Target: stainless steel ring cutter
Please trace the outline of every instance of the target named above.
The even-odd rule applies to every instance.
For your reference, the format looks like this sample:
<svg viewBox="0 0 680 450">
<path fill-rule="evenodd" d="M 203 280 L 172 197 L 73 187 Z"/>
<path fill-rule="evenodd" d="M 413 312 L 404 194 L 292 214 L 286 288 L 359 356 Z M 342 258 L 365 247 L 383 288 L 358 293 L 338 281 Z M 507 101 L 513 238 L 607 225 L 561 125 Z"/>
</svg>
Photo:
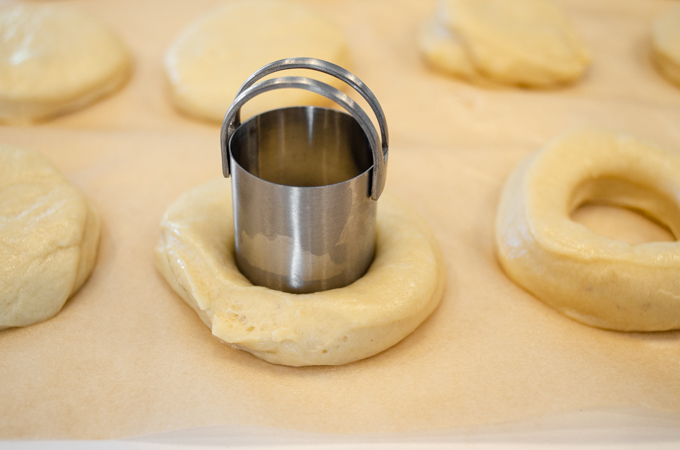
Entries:
<svg viewBox="0 0 680 450">
<path fill-rule="evenodd" d="M 292 293 L 308 293 L 346 286 L 361 277 L 371 264 L 375 251 L 377 202 L 385 185 L 388 154 L 388 132 L 384 114 L 376 98 L 367 86 L 350 72 L 329 62 L 311 58 L 291 58 L 270 63 L 254 73 L 245 81 L 224 117 L 221 133 L 222 164 L 224 177 L 232 176 L 236 261 L 241 272 L 254 284 Z M 241 123 L 240 108 L 253 97 L 268 91 L 290 88 L 305 89 L 326 97 L 344 108 L 349 114 L 337 110 L 311 106 L 301 106 L 278 109 L 259 114 Z M 259 81 L 274 72 L 297 68 L 311 69 L 329 74 L 347 83 L 365 99 L 375 115 L 380 129 L 380 137 L 366 113 L 346 94 L 322 82 L 304 77 L 282 77 Z"/>
</svg>

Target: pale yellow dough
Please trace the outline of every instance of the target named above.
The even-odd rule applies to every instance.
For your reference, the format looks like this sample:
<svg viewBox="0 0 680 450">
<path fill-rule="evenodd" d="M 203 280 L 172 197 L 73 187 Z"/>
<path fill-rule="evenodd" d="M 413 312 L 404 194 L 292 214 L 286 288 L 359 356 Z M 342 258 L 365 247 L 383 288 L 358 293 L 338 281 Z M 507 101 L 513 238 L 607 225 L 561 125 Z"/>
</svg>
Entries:
<svg viewBox="0 0 680 450">
<path fill-rule="evenodd" d="M 460 41 L 452 32 L 435 17 L 431 17 L 422 24 L 419 30 L 418 39 L 419 47 L 425 58 L 432 67 L 447 74 L 466 79 L 470 81 L 477 81 L 481 79 L 481 75 L 477 70 Z"/>
<path fill-rule="evenodd" d="M 652 29 L 652 38 L 653 58 L 660 72 L 669 80 L 680 87 L 680 5 L 677 5 L 669 11 L 658 18 L 654 23 Z"/>
<path fill-rule="evenodd" d="M 43 157 L 35 152 L 0 145 L 0 328 L 27 326 L 47 319 L 58 313 L 68 298 L 83 285 L 94 267 L 100 228 L 99 218 L 80 192 L 74 187 Z"/>
<path fill-rule="evenodd" d="M 85 106 L 119 87 L 129 75 L 131 64 L 130 54 L 119 38 L 107 27 L 95 18 L 78 10 L 60 4 L 37 4 L 25 2 L 0 6 L 0 122 L 23 123 L 41 120 Z"/>
<path fill-rule="evenodd" d="M 186 114 L 206 120 L 220 122 L 243 82 L 254 72 L 261 67 L 276 60 L 293 57 L 312 57 L 328 61 L 349 69 L 350 64 L 348 47 L 342 30 L 335 23 L 304 7 L 288 2 L 273 0 L 243 0 L 231 2 L 213 11 L 184 30 L 168 49 L 165 60 L 166 73 L 170 82 L 172 99 L 176 106 Z M 324 106 L 328 102 L 321 97 L 308 91 L 293 89 L 267 93 L 247 103 L 243 109 L 243 115 L 247 117 L 267 110 L 288 106 L 316 104 Z M 304 70 L 286 70 L 274 76 L 305 76 L 318 79 L 338 88 L 344 88 L 343 83 L 334 78 L 321 73 Z"/>
<path fill-rule="evenodd" d="M 626 331 L 660 331 L 680 328 L 680 242 L 652 242 L 633 245 L 601 236 L 571 219 L 571 215 L 579 206 L 589 202 L 617 205 L 641 211 L 665 225 L 676 238 L 680 233 L 680 154 L 655 147 L 629 137 L 593 131 L 582 131 L 558 139 L 522 161 L 514 170 L 504 186 L 497 213 L 496 234 L 497 255 L 501 265 L 510 278 L 543 301 L 569 317 L 586 324 L 607 329 Z"/>
<path fill-rule="evenodd" d="M 430 315 L 441 299 L 445 283 L 445 269 L 440 249 L 427 225 L 414 211 L 384 193 L 379 200 L 377 245 L 375 259 L 367 273 L 354 283 L 344 288 L 302 295 L 291 294 L 252 285 L 239 271 L 235 263 L 233 223 L 229 180 L 220 179 L 205 184 L 182 196 L 169 207 L 161 223 L 161 236 L 155 252 L 157 266 L 171 286 L 197 313 L 219 339 L 269 362 L 293 366 L 345 364 L 371 356 L 393 346 L 409 334 Z"/>
<path fill-rule="evenodd" d="M 421 28 L 419 42 L 422 53 L 432 66 L 446 73 L 477 82 L 486 80 L 495 83 L 533 87 L 552 87 L 572 82 L 581 77 L 589 64 L 589 56 L 576 31 L 562 11 L 550 0 L 440 0 L 434 18 L 429 19 Z"/>
</svg>

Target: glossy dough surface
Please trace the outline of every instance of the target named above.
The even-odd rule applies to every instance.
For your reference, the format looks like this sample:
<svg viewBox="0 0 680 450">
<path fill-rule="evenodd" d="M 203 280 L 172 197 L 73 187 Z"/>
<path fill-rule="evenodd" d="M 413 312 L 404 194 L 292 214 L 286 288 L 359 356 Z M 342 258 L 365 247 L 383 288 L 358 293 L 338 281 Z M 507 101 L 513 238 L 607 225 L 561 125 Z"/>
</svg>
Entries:
<svg viewBox="0 0 680 450">
<path fill-rule="evenodd" d="M 74 187 L 43 157 L 35 152 L 0 145 L 0 329 L 10 327 L 25 326 L 48 319 L 58 313 L 68 298 L 83 285 L 94 267 L 100 228 L 98 215 L 88 205 L 82 194 Z"/>
<path fill-rule="evenodd" d="M 589 63 L 589 56 L 576 31 L 561 9 L 550 0 L 440 0 L 434 17 L 424 24 L 420 33 L 420 47 L 425 57 L 432 66 L 447 73 L 473 81 L 487 80 L 496 83 L 533 87 L 550 87 L 572 82 L 582 76 Z"/>
<path fill-rule="evenodd" d="M 130 74 L 131 56 L 120 39 L 100 21 L 76 9 L 58 4 L 35 4 L 24 2 L 0 6 L 0 121 L 15 123 L 24 123 L 43 119 L 79 108 L 118 88 Z"/>
<path fill-rule="evenodd" d="M 654 22 L 652 30 L 652 38 L 653 58 L 660 72 L 669 80 L 680 87 L 680 5 L 676 5 L 669 11 L 661 16 Z"/>
<path fill-rule="evenodd" d="M 186 114 L 211 121 L 221 122 L 225 113 L 243 82 L 256 70 L 269 63 L 280 59 L 299 56 L 312 57 L 332 62 L 350 70 L 347 44 L 341 29 L 332 21 L 302 6 L 277 0 L 243 0 L 228 3 L 195 22 L 183 31 L 168 49 L 165 60 L 166 73 L 170 82 L 172 99 L 176 106 Z M 248 102 L 243 109 L 245 117 L 268 110 L 288 106 L 315 104 L 326 104 L 325 99 L 304 90 L 288 89 L 264 94 Z M 321 80 L 338 88 L 344 87 L 343 83 L 334 78 L 321 73 L 304 70 L 285 70 L 274 76 L 306 76 Z"/>
<path fill-rule="evenodd" d="M 680 236 L 680 154 L 655 147 L 629 137 L 591 131 L 582 131 L 556 140 L 540 151 L 529 156 L 514 169 L 503 189 L 496 220 L 496 240 L 498 260 L 510 278 L 543 301 L 573 319 L 592 326 L 620 331 L 660 331 L 680 328 L 680 242 L 652 242 L 633 245 L 601 236 L 570 218 L 571 213 L 584 203 L 592 202 L 621 206 L 640 211 L 664 224 L 675 237 Z"/>
<path fill-rule="evenodd" d="M 409 334 L 430 315 L 441 299 L 445 283 L 445 270 L 440 249 L 428 227 L 416 213 L 384 193 L 378 208 L 376 257 L 367 273 L 354 283 L 343 288 L 303 295 L 290 294 L 252 285 L 239 271 L 235 263 L 230 181 L 221 179 L 204 184 L 183 195 L 168 208 L 161 224 L 161 236 L 155 252 L 157 266 L 171 286 L 197 313 L 219 339 L 269 362 L 293 366 L 345 364 L 371 356 L 393 346 Z"/>
</svg>

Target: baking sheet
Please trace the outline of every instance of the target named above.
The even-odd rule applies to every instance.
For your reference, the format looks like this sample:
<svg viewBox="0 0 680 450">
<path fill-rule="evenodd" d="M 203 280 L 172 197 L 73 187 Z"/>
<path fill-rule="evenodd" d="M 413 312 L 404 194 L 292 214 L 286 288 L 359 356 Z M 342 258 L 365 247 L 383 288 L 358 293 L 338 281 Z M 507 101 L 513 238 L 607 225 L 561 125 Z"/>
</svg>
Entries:
<svg viewBox="0 0 680 450">
<path fill-rule="evenodd" d="M 632 134 L 680 150 L 680 91 L 656 74 L 646 54 L 648 21 L 675 2 L 670 0 L 562 1 L 593 52 L 594 67 L 579 85 L 554 91 L 484 90 L 431 73 L 419 59 L 413 38 L 418 22 L 432 12 L 433 2 L 333 0 L 308 4 L 336 18 L 350 38 L 355 73 L 371 87 L 384 107 L 392 137 L 387 189 L 412 204 L 429 222 L 446 256 L 448 283 L 442 304 L 420 328 L 395 347 L 366 360 L 340 367 L 291 368 L 269 364 L 218 342 L 188 306 L 170 289 L 154 268 L 152 255 L 163 210 L 182 192 L 220 175 L 218 125 L 196 122 L 182 116 L 169 105 L 162 70 L 162 53 L 175 34 L 218 1 L 67 1 L 106 19 L 124 36 L 136 58 L 135 74 L 123 90 L 92 107 L 38 126 L 0 128 L 1 141 L 39 150 L 88 196 L 101 213 L 103 225 L 98 261 L 91 279 L 54 319 L 26 328 L 0 331 L 0 439 L 84 439 L 119 438 L 199 427 L 261 426 L 324 433 L 387 433 L 459 428 L 519 421 L 558 413 L 607 408 L 631 408 L 675 416 L 680 413 L 680 332 L 629 334 L 592 329 L 562 316 L 507 280 L 494 258 L 492 242 L 495 208 L 503 181 L 515 163 L 556 135 L 584 125 Z M 631 220 L 607 225 L 608 212 L 585 211 L 580 219 L 601 225 L 603 234 L 655 236 L 652 229 Z"/>
</svg>

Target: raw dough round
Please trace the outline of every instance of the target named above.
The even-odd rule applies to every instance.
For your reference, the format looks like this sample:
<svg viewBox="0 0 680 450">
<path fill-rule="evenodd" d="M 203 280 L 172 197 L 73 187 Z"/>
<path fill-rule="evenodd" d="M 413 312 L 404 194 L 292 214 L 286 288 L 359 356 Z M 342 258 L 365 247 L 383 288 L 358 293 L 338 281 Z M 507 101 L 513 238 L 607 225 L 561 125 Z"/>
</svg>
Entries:
<svg viewBox="0 0 680 450">
<path fill-rule="evenodd" d="M 289 57 L 312 57 L 325 60 L 349 69 L 348 48 L 342 31 L 335 23 L 299 5 L 275 0 L 242 0 L 228 3 L 188 27 L 174 42 L 168 50 L 165 61 L 166 72 L 171 85 L 172 100 L 179 109 L 188 115 L 221 123 L 225 113 L 243 82 L 255 71 L 270 62 Z M 267 93 L 252 100 L 241 110 L 244 117 L 280 107 L 313 104 L 326 105 L 328 101 L 317 95 L 303 90 L 292 89 Z M 274 76 L 306 76 L 318 79 L 340 89 L 345 85 L 332 76 L 306 70 L 287 70 Z"/>
<path fill-rule="evenodd" d="M 434 68 L 444 73 L 471 81 L 481 81 L 481 75 L 476 68 L 459 39 L 444 25 L 435 17 L 431 17 L 423 23 L 419 31 L 418 42 L 421 51 L 430 65 Z"/>
<path fill-rule="evenodd" d="M 499 83 L 531 87 L 551 87 L 572 82 L 581 76 L 589 64 L 589 56 L 572 25 L 562 11 L 549 0 L 440 0 L 434 19 L 425 22 L 420 35 L 420 47 L 430 64 L 442 71 L 474 81 L 484 78 Z"/>
<path fill-rule="evenodd" d="M 82 194 L 65 179 L 52 164 L 38 153 L 0 145 L 0 328 L 27 326 L 47 319 L 58 313 L 68 298 L 83 285 L 94 267 L 99 236 L 100 223 L 98 215 L 89 206 Z"/>
<path fill-rule="evenodd" d="M 680 5 L 677 5 L 665 14 L 661 16 L 654 22 L 652 30 L 652 38 L 653 58 L 660 72 L 670 81 L 680 86 Z"/>
<path fill-rule="evenodd" d="M 219 339 L 269 362 L 294 366 L 345 364 L 371 356 L 393 346 L 409 334 L 430 315 L 441 299 L 445 283 L 445 270 L 440 249 L 427 225 L 413 211 L 385 193 L 380 199 L 377 222 L 378 233 L 375 259 L 365 276 L 343 288 L 308 294 L 291 294 L 252 285 L 239 271 L 235 262 L 230 182 L 221 178 L 196 188 L 181 197 L 169 207 L 161 223 L 162 233 L 155 253 L 157 266 L 172 287 L 197 313 Z"/>
<path fill-rule="evenodd" d="M 652 242 L 633 245 L 601 236 L 571 219 L 570 215 L 581 205 L 588 202 L 615 205 L 640 211 L 664 224 L 675 237 L 680 235 L 680 154 L 660 149 L 631 138 L 592 131 L 584 131 L 558 139 L 540 151 L 529 156 L 516 167 L 506 182 L 498 209 L 496 224 L 496 243 L 499 262 L 510 278 L 543 301 L 569 317 L 586 324 L 607 329 L 626 331 L 660 331 L 680 328 L 680 242 Z"/>
<path fill-rule="evenodd" d="M 103 24 L 89 15 L 64 5 L 19 3 L 0 7 L 0 121 L 16 123 L 29 122 L 44 119 L 76 109 L 88 104 L 119 87 L 129 75 L 131 64 L 130 54 L 117 36 Z"/>
</svg>

